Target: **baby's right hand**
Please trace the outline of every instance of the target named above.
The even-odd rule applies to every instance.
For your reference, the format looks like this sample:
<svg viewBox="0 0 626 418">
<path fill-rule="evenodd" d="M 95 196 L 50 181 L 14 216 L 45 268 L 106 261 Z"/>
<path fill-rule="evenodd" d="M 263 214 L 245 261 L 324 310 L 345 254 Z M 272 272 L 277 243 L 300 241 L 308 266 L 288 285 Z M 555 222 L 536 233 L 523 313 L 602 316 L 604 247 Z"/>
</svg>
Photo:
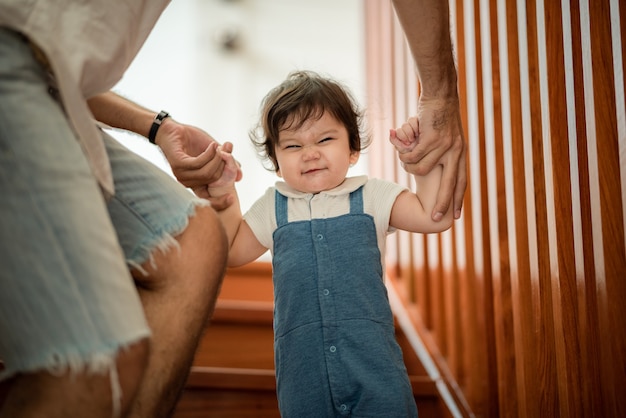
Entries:
<svg viewBox="0 0 626 418">
<path fill-rule="evenodd" d="M 419 142 L 419 121 L 416 116 L 411 118 L 399 128 L 390 130 L 390 141 L 396 148 L 398 152 L 402 154 L 410 152 Z"/>
<path fill-rule="evenodd" d="M 234 183 L 241 178 L 241 170 L 239 164 L 232 155 L 232 151 L 227 151 L 225 146 L 218 147 L 218 152 L 224 162 L 224 167 L 221 175 L 219 179 L 209 184 L 209 191 L 210 193 L 212 188 L 214 190 L 219 188 L 234 187 Z"/>
</svg>

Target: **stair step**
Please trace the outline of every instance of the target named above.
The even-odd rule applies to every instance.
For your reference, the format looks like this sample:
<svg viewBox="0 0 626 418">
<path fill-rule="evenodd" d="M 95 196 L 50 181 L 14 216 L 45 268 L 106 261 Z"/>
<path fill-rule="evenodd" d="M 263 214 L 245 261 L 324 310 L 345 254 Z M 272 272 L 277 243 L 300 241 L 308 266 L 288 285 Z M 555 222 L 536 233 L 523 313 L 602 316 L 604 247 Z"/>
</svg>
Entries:
<svg viewBox="0 0 626 418">
<path fill-rule="evenodd" d="M 276 386 L 274 370 L 260 369 L 225 367 L 211 367 L 193 366 L 187 382 L 187 388 L 200 389 L 230 389 L 253 390 L 266 390 L 274 392 L 276 390 Z"/>
<path fill-rule="evenodd" d="M 227 367 L 209 367 L 193 366 L 185 390 L 173 416 L 175 418 L 246 418 L 250 417 L 261 418 L 276 418 L 280 417 L 275 391 L 276 387 L 274 374 L 274 370 Z M 410 376 L 412 387 L 421 418 L 437 418 L 442 417 L 435 382 L 424 376 Z"/>
<path fill-rule="evenodd" d="M 229 270 L 213 315 L 202 339 L 181 400 L 174 414 L 174 418 L 248 418 L 279 418 L 276 391 L 273 351 L 273 306 L 271 274 L 271 267 L 260 265 L 250 269 L 237 269 Z M 398 341 L 403 351 L 407 369 L 421 418 L 442 417 L 436 382 L 430 379 L 402 331 L 398 328 Z"/>
<path fill-rule="evenodd" d="M 272 317 L 273 307 L 272 302 L 254 301 L 218 300 L 214 314 L 199 347 L 189 379 L 188 387 L 211 389 L 233 389 L 238 387 L 244 389 L 275 390 Z M 438 396 L 435 382 L 429 378 L 400 329 L 398 327 L 398 341 L 404 353 L 405 361 L 415 396 Z"/>
<path fill-rule="evenodd" d="M 191 370 L 186 387 L 194 389 L 230 389 L 253 390 L 263 390 L 276 391 L 276 386 L 274 370 L 231 367 L 212 367 L 194 366 Z M 437 391 L 435 382 L 431 379 L 425 376 L 409 376 L 413 390 L 414 396 L 437 396 Z"/>
<path fill-rule="evenodd" d="M 196 354 L 193 365 L 197 367 L 207 367 L 253 369 L 274 370 L 272 314 L 272 303 L 261 302 L 231 301 L 219 300 L 216 306 L 215 312 L 203 336 Z"/>
</svg>

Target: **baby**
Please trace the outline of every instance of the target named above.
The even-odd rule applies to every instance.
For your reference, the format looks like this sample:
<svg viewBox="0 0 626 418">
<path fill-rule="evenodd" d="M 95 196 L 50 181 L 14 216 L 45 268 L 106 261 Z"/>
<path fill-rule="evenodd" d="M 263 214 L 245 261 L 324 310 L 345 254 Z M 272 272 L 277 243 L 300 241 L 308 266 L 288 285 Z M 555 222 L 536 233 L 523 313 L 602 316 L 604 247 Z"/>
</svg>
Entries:
<svg viewBox="0 0 626 418">
<path fill-rule="evenodd" d="M 361 113 L 348 91 L 337 82 L 310 72 L 301 71 L 290 74 L 286 80 L 268 93 L 263 101 L 259 126 L 252 134 L 253 143 L 283 181 L 279 181 L 257 200 L 246 214 L 242 216 L 235 187 L 238 168 L 228 146 L 221 152 L 226 165 L 222 178 L 208 187 L 212 197 L 231 195 L 235 203 L 219 213 L 227 232 L 230 248 L 228 266 L 239 266 L 253 261 L 270 249 L 273 263 L 275 360 L 279 408 L 283 417 L 314 417 L 343 415 L 401 417 L 418 416 L 401 350 L 395 339 L 394 324 L 384 282 L 384 255 L 386 236 L 396 229 L 419 233 L 436 233 L 448 229 L 453 222 L 452 209 L 438 223 L 431 219 L 441 178 L 441 168 L 437 167 L 425 176 L 415 176 L 416 191 L 412 192 L 395 183 L 365 176 L 347 177 L 348 169 L 357 162 L 361 151 L 369 144 L 361 133 Z M 419 143 L 419 121 L 412 117 L 398 129 L 390 131 L 390 140 L 400 153 L 409 151 Z"/>
</svg>

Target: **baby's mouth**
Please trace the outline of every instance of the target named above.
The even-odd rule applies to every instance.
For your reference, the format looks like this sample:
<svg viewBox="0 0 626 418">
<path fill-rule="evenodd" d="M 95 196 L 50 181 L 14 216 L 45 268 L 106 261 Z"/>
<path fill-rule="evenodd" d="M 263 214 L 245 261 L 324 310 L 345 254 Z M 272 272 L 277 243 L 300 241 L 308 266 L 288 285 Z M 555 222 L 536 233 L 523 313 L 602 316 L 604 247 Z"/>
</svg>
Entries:
<svg viewBox="0 0 626 418">
<path fill-rule="evenodd" d="M 314 168 L 312 169 L 307 170 L 302 174 L 312 174 L 318 172 L 322 170 L 321 168 Z"/>
</svg>

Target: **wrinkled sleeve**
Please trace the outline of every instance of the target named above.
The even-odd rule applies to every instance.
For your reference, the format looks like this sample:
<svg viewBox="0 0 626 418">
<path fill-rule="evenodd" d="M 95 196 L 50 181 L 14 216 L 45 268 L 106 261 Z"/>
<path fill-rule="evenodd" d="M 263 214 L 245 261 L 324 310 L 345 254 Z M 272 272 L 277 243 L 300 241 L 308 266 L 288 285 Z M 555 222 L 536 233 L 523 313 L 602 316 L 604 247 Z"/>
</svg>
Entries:
<svg viewBox="0 0 626 418">
<path fill-rule="evenodd" d="M 391 212 L 396 199 L 400 193 L 408 189 L 404 186 L 400 185 L 396 183 L 380 179 L 373 178 L 369 180 L 364 189 L 365 197 L 365 211 L 373 216 L 377 227 L 377 233 L 384 234 L 395 232 L 395 229 L 389 226 Z"/>
<path fill-rule="evenodd" d="M 244 215 L 244 219 L 250 227 L 259 242 L 271 251 L 273 248 L 273 233 L 276 228 L 276 220 L 274 207 L 275 193 L 275 188 L 271 187 L 266 190 L 265 194 L 256 201 Z"/>
</svg>

